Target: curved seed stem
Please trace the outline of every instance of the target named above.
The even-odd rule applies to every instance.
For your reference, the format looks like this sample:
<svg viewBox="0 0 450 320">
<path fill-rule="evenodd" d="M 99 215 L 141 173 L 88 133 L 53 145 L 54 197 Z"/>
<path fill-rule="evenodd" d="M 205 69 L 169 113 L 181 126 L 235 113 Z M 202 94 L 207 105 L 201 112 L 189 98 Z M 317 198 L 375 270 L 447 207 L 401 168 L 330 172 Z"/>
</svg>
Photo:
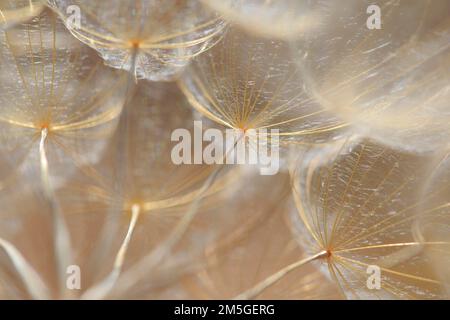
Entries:
<svg viewBox="0 0 450 320">
<path fill-rule="evenodd" d="M 5 240 L 0 238 L 0 246 L 6 253 L 13 264 L 15 268 L 27 290 L 33 299 L 49 299 L 49 294 L 48 289 L 38 274 L 33 268 L 25 259 L 19 251 L 12 244 Z"/>
<path fill-rule="evenodd" d="M 117 254 L 114 263 L 113 269 L 106 278 L 99 283 L 100 284 L 95 285 L 89 289 L 82 295 L 81 299 L 93 300 L 96 299 L 102 299 L 112 288 L 118 279 L 122 269 L 124 260 L 128 249 L 131 238 L 141 211 L 139 205 L 135 204 L 132 207 L 132 213 L 127 233 Z"/>
<path fill-rule="evenodd" d="M 233 300 L 246 300 L 253 299 L 260 294 L 265 290 L 276 283 L 291 272 L 308 263 L 317 259 L 325 257 L 328 253 L 326 251 L 322 251 L 314 255 L 298 261 L 291 264 L 275 273 L 262 281 L 252 288 L 244 292 L 233 298 Z"/>
<path fill-rule="evenodd" d="M 175 245 L 180 241 L 198 212 L 198 208 L 205 193 L 213 183 L 223 167 L 224 166 L 220 166 L 209 176 L 200 189 L 198 196 L 190 206 L 187 213 L 183 215 L 182 218 L 171 233 L 162 244 L 139 261 L 123 275 L 123 280 L 118 287 L 118 292 L 122 292 L 133 286 L 135 284 L 143 277 L 148 274 L 149 270 L 154 268 L 163 261 L 165 257 L 169 254 Z"/>
<path fill-rule="evenodd" d="M 128 144 L 130 123 L 130 102 L 134 95 L 136 88 L 134 72 L 130 71 L 136 69 L 136 62 L 138 51 L 134 47 L 131 53 L 130 68 L 126 80 L 126 86 L 119 117 L 119 123 L 117 129 L 118 136 L 116 158 L 115 163 L 119 165 L 115 172 L 116 176 L 115 180 L 119 182 L 126 180 L 126 169 L 127 164 Z M 102 229 L 99 242 L 98 242 L 93 254 L 93 258 L 91 261 L 91 273 L 95 273 L 98 267 L 106 257 L 105 256 L 110 250 L 115 236 L 118 231 L 121 224 L 123 211 L 123 202 L 125 190 L 122 183 L 117 183 L 114 187 L 114 192 L 116 196 L 113 198 L 113 202 L 108 212 L 109 218 Z M 129 60 L 127 58 L 124 63 Z M 125 66 L 123 64 L 121 68 Z"/>
<path fill-rule="evenodd" d="M 49 129 L 45 128 L 41 130 L 41 137 L 39 145 L 40 166 L 41 178 L 41 179 L 44 189 L 46 196 L 48 196 L 52 193 L 50 183 L 48 165 L 48 160 L 46 154 L 45 144 L 48 134 L 48 130 Z"/>
<path fill-rule="evenodd" d="M 138 219 L 140 214 L 140 206 L 136 204 L 135 203 L 132 207 L 132 214 L 128 230 L 123 242 L 119 250 L 115 260 L 114 267 L 115 268 L 120 270 L 121 269 L 123 264 L 124 258 L 128 249 L 128 247 Z"/>
<path fill-rule="evenodd" d="M 4 15 L 2 10 L 0 8 L 0 13 L 1 21 L 2 19 L 3 23 L 7 23 L 7 21 L 5 15 Z"/>
<path fill-rule="evenodd" d="M 123 275 L 120 285 L 117 290 L 117 294 L 125 291 L 136 283 L 142 278 L 146 276 L 150 270 L 160 264 L 173 248 L 181 239 L 198 213 L 198 208 L 208 189 L 209 189 L 225 166 L 224 164 L 214 170 L 199 190 L 197 198 L 191 203 L 187 211 L 168 237 L 162 244 L 139 261 Z M 234 151 L 238 142 L 246 136 L 242 134 L 237 138 L 235 143 L 226 153 L 223 158 L 224 159 L 232 152 Z"/>
</svg>

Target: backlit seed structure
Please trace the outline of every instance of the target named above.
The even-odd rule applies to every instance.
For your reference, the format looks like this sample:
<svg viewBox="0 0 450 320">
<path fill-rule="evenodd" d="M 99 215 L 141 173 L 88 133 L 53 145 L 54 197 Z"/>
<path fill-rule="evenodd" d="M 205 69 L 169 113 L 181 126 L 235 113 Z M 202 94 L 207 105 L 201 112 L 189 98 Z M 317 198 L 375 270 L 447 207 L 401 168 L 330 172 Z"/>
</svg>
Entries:
<svg viewBox="0 0 450 320">
<path fill-rule="evenodd" d="M 445 0 L 319 1 L 297 0 L 94 0 L 0 0 L 0 299 L 450 299 L 450 291 L 450 29 L 450 3 Z"/>
<path fill-rule="evenodd" d="M 155 81 L 167 80 L 174 77 L 191 59 L 205 51 L 219 41 L 227 23 L 216 12 L 208 9 L 195 0 L 172 0 L 160 1 L 146 0 L 142 1 L 128 0 L 123 1 L 51 0 L 51 5 L 62 17 L 66 21 L 72 21 L 71 9 L 76 9 L 75 15 L 79 13 L 79 24 L 70 24 L 69 28 L 75 37 L 98 51 L 110 66 L 131 71 L 138 78 L 144 78 Z"/>
</svg>

